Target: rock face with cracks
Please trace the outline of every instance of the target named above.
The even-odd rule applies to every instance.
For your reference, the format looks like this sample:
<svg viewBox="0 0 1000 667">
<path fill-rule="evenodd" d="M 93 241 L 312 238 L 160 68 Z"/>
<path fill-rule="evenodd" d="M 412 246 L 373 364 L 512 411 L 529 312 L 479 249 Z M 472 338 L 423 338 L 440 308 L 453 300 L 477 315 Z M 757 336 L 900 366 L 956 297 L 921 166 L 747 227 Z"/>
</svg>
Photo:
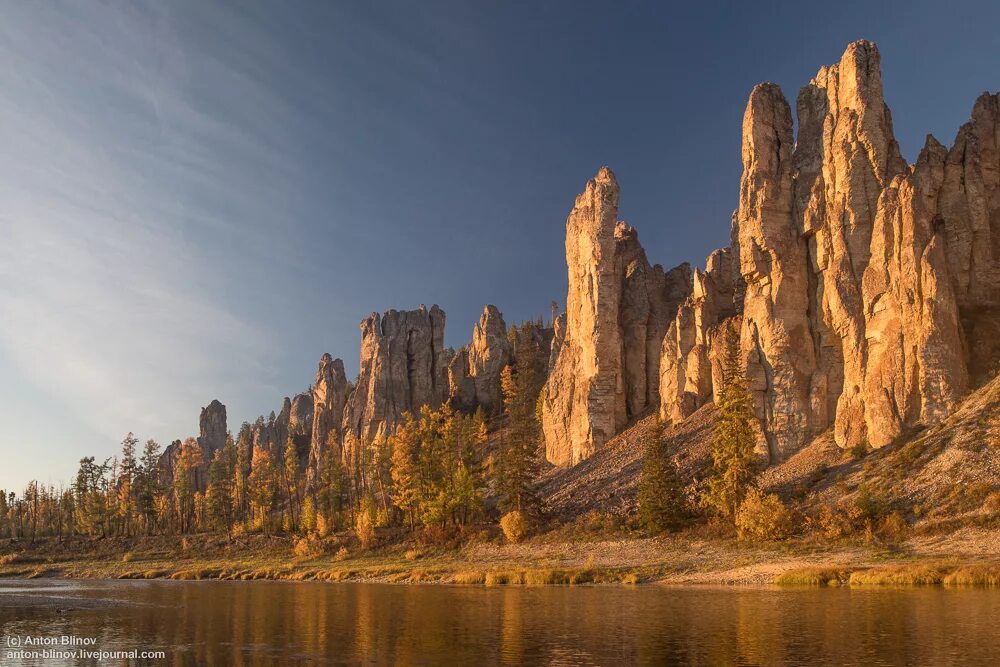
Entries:
<svg viewBox="0 0 1000 667">
<path fill-rule="evenodd" d="M 507 326 L 499 309 L 492 305 L 487 305 L 473 331 L 471 343 L 457 351 L 448 366 L 449 388 L 449 398 L 453 406 L 468 413 L 480 408 L 487 417 L 498 414 L 503 406 L 500 385 L 500 377 L 504 367 L 509 363 L 511 356 L 510 344 L 507 338 Z"/>
<path fill-rule="evenodd" d="M 421 305 L 417 310 L 407 311 L 390 310 L 381 315 L 375 313 L 361 322 L 360 371 L 357 384 L 346 403 L 342 428 L 344 440 L 344 458 L 349 470 L 357 470 L 363 448 L 383 436 L 389 435 L 406 412 L 417 414 L 422 406 L 438 407 L 448 397 L 447 359 L 444 348 L 445 313 L 435 305 L 428 309 Z"/>
<path fill-rule="evenodd" d="M 566 221 L 566 254 L 569 282 L 565 316 L 557 318 L 548 379 L 543 391 L 542 420 L 547 460 L 558 465 L 570 465 L 587 457 L 621 429 L 631 419 L 659 404 L 660 347 L 675 310 L 690 290 L 687 266 L 666 272 L 658 265 L 650 266 L 633 227 L 617 220 L 619 187 L 612 171 L 604 166 L 581 193 Z"/>
</svg>

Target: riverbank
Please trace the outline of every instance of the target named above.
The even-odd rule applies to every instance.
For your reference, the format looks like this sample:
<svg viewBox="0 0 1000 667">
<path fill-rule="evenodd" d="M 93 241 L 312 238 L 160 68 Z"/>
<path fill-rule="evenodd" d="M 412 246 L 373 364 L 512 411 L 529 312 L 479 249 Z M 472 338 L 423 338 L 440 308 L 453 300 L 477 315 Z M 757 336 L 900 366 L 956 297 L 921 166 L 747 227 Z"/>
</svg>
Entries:
<svg viewBox="0 0 1000 667">
<path fill-rule="evenodd" d="M 615 535 L 568 541 L 558 533 L 543 535 L 522 544 L 505 544 L 495 539 L 475 539 L 453 547 L 428 546 L 412 541 L 366 550 L 347 548 L 334 540 L 316 545 L 282 537 L 247 535 L 230 540 L 214 536 L 47 540 L 0 543 L 0 578 L 26 578 L 306 580 L 503 585 L 614 583 L 635 584 L 763 585 L 785 583 L 870 585 L 880 583 L 949 583 L 1000 584 L 1000 530 L 965 528 L 948 534 L 915 536 L 894 545 L 847 542 L 831 544 L 802 540 L 760 545 L 690 534 L 655 538 Z"/>
</svg>

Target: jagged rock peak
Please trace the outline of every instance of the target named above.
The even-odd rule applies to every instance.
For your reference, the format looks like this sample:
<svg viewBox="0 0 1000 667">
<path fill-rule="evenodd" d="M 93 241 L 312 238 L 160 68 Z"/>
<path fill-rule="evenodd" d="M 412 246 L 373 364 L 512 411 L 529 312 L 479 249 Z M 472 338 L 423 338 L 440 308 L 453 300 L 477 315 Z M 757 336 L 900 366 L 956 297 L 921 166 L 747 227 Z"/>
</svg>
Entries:
<svg viewBox="0 0 1000 667">
<path fill-rule="evenodd" d="M 461 410 L 470 412 L 480 408 L 488 415 L 497 414 L 503 406 L 500 388 L 500 376 L 503 369 L 509 362 L 511 357 L 510 343 L 507 338 L 507 326 L 498 308 L 491 304 L 486 306 L 474 328 L 470 344 L 457 352 L 449 364 L 449 399 L 452 405 Z"/>
<path fill-rule="evenodd" d="M 203 459 L 210 461 L 215 451 L 221 450 L 225 445 L 227 434 L 227 421 L 226 406 L 216 399 L 210 402 L 208 406 L 201 409 L 199 421 L 199 436 L 197 440 L 203 451 Z"/>
<path fill-rule="evenodd" d="M 405 412 L 416 413 L 424 404 L 436 408 L 448 397 L 448 360 L 444 347 L 445 313 L 435 304 L 429 310 L 422 304 L 418 309 L 409 311 L 388 310 L 380 317 L 376 312 L 361 322 L 360 371 L 357 384 L 346 403 L 342 430 L 344 436 L 345 456 L 353 466 L 362 447 L 377 437 L 391 432 Z"/>
<path fill-rule="evenodd" d="M 619 187 L 612 171 L 605 166 L 585 185 L 566 221 L 566 253 L 569 285 L 564 322 L 557 321 L 549 374 L 544 391 L 542 418 L 548 460 L 557 465 L 569 465 L 587 457 L 617 433 L 627 422 L 658 402 L 659 386 L 660 345 L 678 304 L 691 291 L 684 267 L 665 273 L 660 265 L 650 266 L 634 228 L 618 220 Z"/>
</svg>

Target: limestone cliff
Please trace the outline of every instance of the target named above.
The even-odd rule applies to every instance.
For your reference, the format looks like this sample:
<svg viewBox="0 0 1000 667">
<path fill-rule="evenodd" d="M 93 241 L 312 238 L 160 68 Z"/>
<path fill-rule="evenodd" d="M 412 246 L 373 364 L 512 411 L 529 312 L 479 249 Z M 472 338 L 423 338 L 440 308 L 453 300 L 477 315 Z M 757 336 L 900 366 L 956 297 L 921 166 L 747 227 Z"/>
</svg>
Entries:
<svg viewBox="0 0 1000 667">
<path fill-rule="evenodd" d="M 480 407 L 487 416 L 498 414 L 502 407 L 502 398 L 500 388 L 500 376 L 503 369 L 508 363 L 511 355 L 510 344 L 507 339 L 507 327 L 500 311 L 493 305 L 487 305 L 473 331 L 472 339 L 469 345 L 458 350 L 448 365 L 449 399 L 453 406 L 465 412 L 472 412 Z"/>
<path fill-rule="evenodd" d="M 448 397 L 447 360 L 443 344 L 444 339 L 445 313 L 435 305 L 428 311 L 422 304 L 419 309 L 411 311 L 390 310 L 381 315 L 374 313 L 361 323 L 360 371 L 356 386 L 346 402 L 342 428 L 344 440 L 344 456 L 349 468 L 356 469 L 362 448 L 378 437 L 389 434 L 405 412 L 417 413 L 424 404 L 436 408 Z"/>
<path fill-rule="evenodd" d="M 341 456 L 342 441 L 342 423 L 347 396 L 348 386 L 342 359 L 333 359 L 329 353 L 322 355 L 319 363 L 312 393 L 313 401 L 312 429 L 309 453 L 308 477 L 311 484 L 318 477 L 327 448 L 332 447 L 337 449 L 337 458 Z"/>
<path fill-rule="evenodd" d="M 883 100 L 879 52 L 873 43 L 862 41 L 849 45 L 838 64 L 823 68 L 798 95 L 798 139 L 793 138 L 791 111 L 776 85 L 762 83 L 751 92 L 743 124 L 743 175 L 733 229 L 733 250 L 740 270 L 733 301 L 741 311 L 741 348 L 749 384 L 772 462 L 785 458 L 830 425 L 840 446 L 885 445 L 918 424 L 931 424 L 947 416 L 970 385 L 993 375 L 999 352 L 1000 225 L 997 96 L 984 95 L 976 102 L 970 122 L 961 128 L 950 151 L 930 137 L 915 166 L 906 166 L 893 135 L 891 116 Z M 663 345 L 660 416 L 677 421 L 712 394 L 702 374 L 704 336 L 696 326 L 696 302 L 684 303 Z"/>
<path fill-rule="evenodd" d="M 650 266 L 633 227 L 617 220 L 619 187 L 612 171 L 605 166 L 586 186 L 566 221 L 566 255 L 569 283 L 565 317 L 556 321 L 549 377 L 544 389 L 542 418 L 547 460 L 558 465 L 569 465 L 587 457 L 632 419 L 659 402 L 660 346 L 677 306 L 689 290 L 686 266 L 665 273 L 660 266 Z"/>
</svg>

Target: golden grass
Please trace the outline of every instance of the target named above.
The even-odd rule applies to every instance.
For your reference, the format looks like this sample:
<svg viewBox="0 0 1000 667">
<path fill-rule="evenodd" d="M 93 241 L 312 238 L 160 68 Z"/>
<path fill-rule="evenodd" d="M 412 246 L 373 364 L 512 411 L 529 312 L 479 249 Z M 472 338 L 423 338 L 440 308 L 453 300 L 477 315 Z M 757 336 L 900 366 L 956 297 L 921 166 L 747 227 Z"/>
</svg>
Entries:
<svg viewBox="0 0 1000 667">
<path fill-rule="evenodd" d="M 981 586 L 985 587 L 1000 586 L 1000 565 L 994 564 L 982 564 L 969 566 L 961 567 L 947 575 L 944 579 L 943 583 L 948 586 Z"/>
<path fill-rule="evenodd" d="M 941 585 L 948 571 L 937 565 L 916 564 L 874 568 L 856 571 L 851 574 L 849 581 L 851 586 L 906 586 Z"/>
<path fill-rule="evenodd" d="M 561 585 L 570 583 L 570 579 L 569 574 L 564 571 L 555 569 L 538 569 L 525 572 L 525 584 L 530 586 L 549 585 Z"/>
<path fill-rule="evenodd" d="M 790 570 L 783 573 L 776 578 L 774 583 L 778 585 L 789 586 L 799 585 L 804 586 L 835 586 L 847 581 L 850 576 L 850 570 L 819 567 L 810 567 Z"/>
<path fill-rule="evenodd" d="M 453 580 L 454 584 L 467 585 L 481 585 L 485 583 L 485 575 L 481 572 L 459 572 L 454 575 Z"/>
</svg>

